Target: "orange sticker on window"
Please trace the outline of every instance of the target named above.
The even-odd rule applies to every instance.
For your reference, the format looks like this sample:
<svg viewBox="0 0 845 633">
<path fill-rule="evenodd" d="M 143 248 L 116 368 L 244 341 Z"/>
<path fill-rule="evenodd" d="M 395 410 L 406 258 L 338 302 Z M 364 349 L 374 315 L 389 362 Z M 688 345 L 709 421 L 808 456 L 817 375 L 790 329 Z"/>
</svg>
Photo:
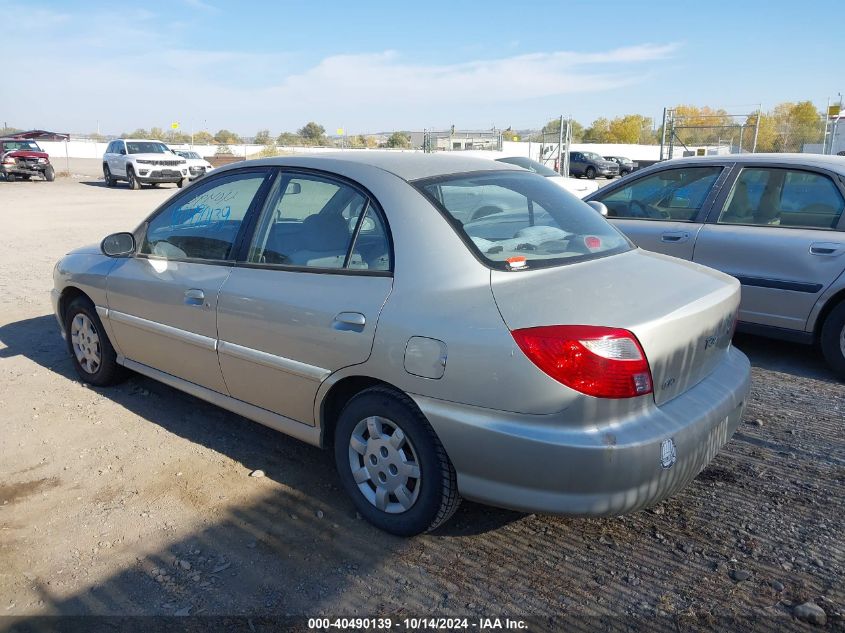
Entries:
<svg viewBox="0 0 845 633">
<path fill-rule="evenodd" d="M 506 259 L 506 262 L 512 270 L 513 269 L 524 268 L 527 264 L 525 256 L 515 256 Z"/>
</svg>

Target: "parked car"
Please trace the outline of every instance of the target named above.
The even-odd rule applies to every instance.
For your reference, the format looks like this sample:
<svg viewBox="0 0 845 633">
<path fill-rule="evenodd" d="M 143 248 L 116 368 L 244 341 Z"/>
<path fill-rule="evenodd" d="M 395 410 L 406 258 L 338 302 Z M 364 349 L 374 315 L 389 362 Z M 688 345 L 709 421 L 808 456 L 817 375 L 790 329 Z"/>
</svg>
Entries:
<svg viewBox="0 0 845 633">
<path fill-rule="evenodd" d="M 603 176 L 608 179 L 614 178 L 619 175 L 620 171 L 619 165 L 615 162 L 606 160 L 599 155 L 593 152 L 583 151 L 571 151 L 569 154 L 569 172 L 570 176 L 580 177 L 585 176 L 591 180 L 599 176 Z"/>
<path fill-rule="evenodd" d="M 680 159 L 657 164 L 588 197 L 605 205 L 612 222 L 643 248 L 710 266 L 735 276 L 742 284 L 742 301 L 739 313 L 739 329 L 752 333 L 801 343 L 818 344 L 832 369 L 845 379 L 845 158 L 805 154 L 749 154 Z"/>
<path fill-rule="evenodd" d="M 0 173 L 9 183 L 18 179 L 29 180 L 33 175 L 51 182 L 55 180 L 55 171 L 50 162 L 49 156 L 34 140 L 10 137 L 12 138 L 0 138 Z"/>
<path fill-rule="evenodd" d="M 139 190 L 144 183 L 156 186 L 162 183 L 175 183 L 180 189 L 188 176 L 188 169 L 186 159 L 176 156 L 162 141 L 139 139 L 121 139 L 110 142 L 103 157 L 103 171 L 106 187 L 113 187 L 120 180 L 126 180 L 130 189 Z"/>
<path fill-rule="evenodd" d="M 341 482 L 361 514 L 382 529 L 404 536 L 435 528 L 453 515 L 461 497 L 519 510 L 578 515 L 615 515 L 650 505 L 680 490 L 710 461 L 740 423 L 749 387 L 749 360 L 730 343 L 740 292 L 737 280 L 707 268 L 638 249 L 596 211 L 545 178 L 516 167 L 484 159 L 447 155 L 351 152 L 239 162 L 216 170 L 162 204 L 134 232 L 109 235 L 101 244 L 76 250 L 57 262 L 52 302 L 80 379 L 98 386 L 112 384 L 126 367 L 317 446 L 331 446 Z M 496 212 L 465 213 L 470 200 L 478 209 L 506 204 Z"/>
<path fill-rule="evenodd" d="M 587 182 L 568 177 L 564 177 L 554 170 L 539 162 L 526 157 L 507 157 L 496 159 L 497 161 L 514 165 L 538 174 L 547 178 L 552 182 L 562 187 L 580 199 L 599 189 L 597 183 L 591 182 Z"/>
<path fill-rule="evenodd" d="M 175 154 L 185 159 L 186 161 L 189 173 L 189 180 L 192 181 L 205 175 L 214 169 L 211 163 L 200 156 L 197 152 L 190 150 L 172 150 Z"/>
<path fill-rule="evenodd" d="M 619 173 L 624 176 L 636 170 L 639 165 L 635 162 L 628 158 L 619 156 L 604 156 L 603 159 L 616 163 L 619 167 Z"/>
</svg>

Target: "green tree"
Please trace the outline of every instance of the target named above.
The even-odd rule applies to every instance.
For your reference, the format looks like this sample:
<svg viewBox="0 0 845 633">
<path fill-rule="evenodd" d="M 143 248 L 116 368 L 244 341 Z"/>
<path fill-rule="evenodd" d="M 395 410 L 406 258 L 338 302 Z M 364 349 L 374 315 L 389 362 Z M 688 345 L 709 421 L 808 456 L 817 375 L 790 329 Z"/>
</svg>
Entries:
<svg viewBox="0 0 845 633">
<path fill-rule="evenodd" d="M 303 144 L 303 139 L 295 133 L 287 132 L 282 132 L 277 139 L 277 144 L 281 146 L 298 146 Z"/>
<path fill-rule="evenodd" d="M 167 133 L 162 128 L 158 127 L 154 127 L 150 129 L 148 138 L 163 141 L 167 140 Z"/>
<path fill-rule="evenodd" d="M 393 133 L 392 133 L 386 142 L 386 146 L 390 148 L 406 148 L 410 147 L 411 141 L 410 132 L 398 131 Z"/>
<path fill-rule="evenodd" d="M 193 142 L 196 144 L 212 144 L 214 141 L 214 137 L 208 132 L 204 130 L 193 133 Z"/>
<path fill-rule="evenodd" d="M 0 136 L 8 135 L 22 131 L 18 128 L 9 126 L 0 127 Z"/>
<path fill-rule="evenodd" d="M 271 144 L 271 137 L 269 129 L 263 129 L 256 133 L 253 140 L 254 144 L 265 145 L 265 146 Z"/>
<path fill-rule="evenodd" d="M 221 144 L 236 144 L 241 142 L 240 137 L 235 133 L 226 129 L 220 129 L 214 136 L 215 141 Z"/>
<path fill-rule="evenodd" d="M 510 127 L 502 131 L 502 137 L 504 141 L 515 141 L 519 140 L 519 135 Z"/>
<path fill-rule="evenodd" d="M 315 122 L 311 121 L 298 130 L 298 134 L 304 141 L 307 145 L 323 145 L 327 143 L 327 140 L 325 136 L 325 128 Z"/>
<path fill-rule="evenodd" d="M 602 117 L 595 120 L 584 132 L 583 139 L 585 142 L 604 143 L 608 142 L 610 134 L 610 122 L 605 118 Z"/>
</svg>

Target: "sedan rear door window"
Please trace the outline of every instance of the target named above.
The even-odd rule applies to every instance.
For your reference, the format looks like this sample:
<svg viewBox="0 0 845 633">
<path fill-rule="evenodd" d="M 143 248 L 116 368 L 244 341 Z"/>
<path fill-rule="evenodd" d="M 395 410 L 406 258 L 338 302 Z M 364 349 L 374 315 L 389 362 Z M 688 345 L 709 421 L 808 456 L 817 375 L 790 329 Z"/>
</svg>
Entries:
<svg viewBox="0 0 845 633">
<path fill-rule="evenodd" d="M 248 261 L 255 264 L 270 264 L 298 267 L 333 269 L 375 270 L 384 271 L 390 269 L 389 242 L 384 224 L 367 196 L 355 187 L 339 181 L 314 174 L 282 174 L 269 197 L 249 251 Z"/>
<path fill-rule="evenodd" d="M 719 224 L 732 224 L 778 226 L 789 228 L 831 229 L 836 227 L 845 207 L 845 201 L 833 181 L 826 175 L 809 171 L 762 167 L 758 168 L 744 168 L 736 180 L 719 217 Z"/>
<path fill-rule="evenodd" d="M 693 221 L 704 204 L 723 169 L 722 165 L 711 167 L 688 167 L 662 170 L 654 174 L 640 178 L 623 187 L 617 189 L 608 195 L 597 198 L 608 207 L 608 217 L 636 219 L 681 221 L 686 222 Z"/>
</svg>

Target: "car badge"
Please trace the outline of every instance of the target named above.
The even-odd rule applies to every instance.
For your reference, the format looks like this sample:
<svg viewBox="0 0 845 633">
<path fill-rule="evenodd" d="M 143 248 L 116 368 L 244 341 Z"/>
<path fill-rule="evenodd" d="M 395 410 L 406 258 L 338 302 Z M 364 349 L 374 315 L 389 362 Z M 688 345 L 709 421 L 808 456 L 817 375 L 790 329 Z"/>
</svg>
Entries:
<svg viewBox="0 0 845 633">
<path fill-rule="evenodd" d="M 661 466 L 665 469 L 671 468 L 676 461 L 677 456 L 676 453 L 676 447 L 673 438 L 669 438 L 661 441 L 661 453 L 660 458 Z"/>
</svg>

